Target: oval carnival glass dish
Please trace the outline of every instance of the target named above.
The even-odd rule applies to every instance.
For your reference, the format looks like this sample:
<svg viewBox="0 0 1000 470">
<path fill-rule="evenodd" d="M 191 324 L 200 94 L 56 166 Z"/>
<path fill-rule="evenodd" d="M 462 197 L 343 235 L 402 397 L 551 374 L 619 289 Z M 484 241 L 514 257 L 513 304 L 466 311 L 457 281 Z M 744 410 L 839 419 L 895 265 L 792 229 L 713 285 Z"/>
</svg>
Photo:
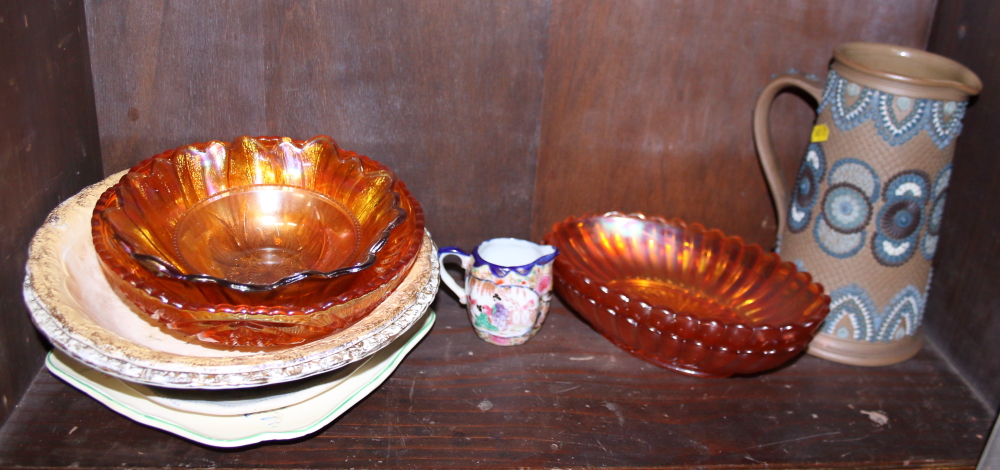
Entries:
<svg viewBox="0 0 1000 470">
<path fill-rule="evenodd" d="M 545 237 L 546 243 L 557 247 L 561 254 L 555 261 L 555 287 L 562 298 L 600 333 L 623 350 L 659 366 L 693 376 L 718 377 L 758 372 L 779 366 L 804 350 L 829 311 L 830 299 L 812 278 L 775 254 L 764 252 L 757 244 L 746 245 L 740 237 L 726 237 L 720 230 L 707 230 L 700 225 L 635 214 L 608 213 L 571 217 L 555 225 Z"/>
<path fill-rule="evenodd" d="M 93 211 L 92 235 L 102 266 L 113 288 L 151 317 L 170 328 L 206 341 L 233 346 L 263 346 L 299 344 L 346 328 L 369 312 L 396 287 L 414 260 L 423 238 L 423 211 L 401 182 L 386 167 L 364 156 L 339 149 L 331 139 L 321 136 L 305 142 L 282 138 L 241 138 L 232 144 L 213 142 L 184 147 L 155 156 L 137 165 L 101 196 Z M 202 272 L 190 277 L 182 271 L 196 264 L 177 261 L 186 253 L 197 252 L 201 263 L 226 265 L 227 257 L 217 264 L 218 253 L 241 254 L 235 247 L 257 243 L 241 274 L 252 276 L 268 275 L 285 262 L 281 249 L 322 266 L 345 265 L 329 271 L 311 270 L 285 275 L 267 285 L 206 278 Z M 164 257 L 152 262 L 142 255 L 152 252 Z M 191 248 L 175 241 L 183 239 L 202 246 Z M 344 219 L 356 218 L 357 224 L 343 224 Z M 339 256 L 339 261 L 322 265 Z M 160 269 L 168 259 L 170 266 Z"/>
</svg>

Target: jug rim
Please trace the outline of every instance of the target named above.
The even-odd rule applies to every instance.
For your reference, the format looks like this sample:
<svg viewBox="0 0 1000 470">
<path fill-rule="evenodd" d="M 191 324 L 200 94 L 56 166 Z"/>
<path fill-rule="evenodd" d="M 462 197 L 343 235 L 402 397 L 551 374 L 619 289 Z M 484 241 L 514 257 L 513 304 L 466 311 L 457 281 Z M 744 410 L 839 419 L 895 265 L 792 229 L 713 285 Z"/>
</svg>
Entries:
<svg viewBox="0 0 1000 470">
<path fill-rule="evenodd" d="M 834 50 L 834 69 L 847 79 L 891 93 L 903 96 L 932 99 L 963 101 L 980 92 L 982 88 L 982 82 L 974 72 L 960 63 L 949 58 L 922 50 L 897 45 L 861 42 L 851 42 L 838 45 Z"/>
</svg>

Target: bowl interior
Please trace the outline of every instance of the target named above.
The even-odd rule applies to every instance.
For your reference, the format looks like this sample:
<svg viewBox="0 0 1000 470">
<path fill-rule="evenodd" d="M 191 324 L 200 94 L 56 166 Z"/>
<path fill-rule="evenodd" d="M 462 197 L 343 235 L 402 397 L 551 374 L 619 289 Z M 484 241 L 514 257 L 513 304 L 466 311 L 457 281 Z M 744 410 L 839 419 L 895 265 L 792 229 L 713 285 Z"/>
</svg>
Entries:
<svg viewBox="0 0 1000 470">
<path fill-rule="evenodd" d="M 360 229 L 357 219 L 341 204 L 316 192 L 296 187 L 275 185 L 261 185 L 226 191 L 200 202 L 185 213 L 177 225 L 174 238 L 180 259 L 193 271 L 243 284 L 270 284 L 297 273 L 310 270 L 329 271 L 345 266 L 357 253 L 360 243 Z"/>
<path fill-rule="evenodd" d="M 174 305 L 181 309 L 251 314 L 264 311 L 278 315 L 295 315 L 327 310 L 338 304 L 353 303 L 396 278 L 411 264 L 421 245 L 424 233 L 424 215 L 420 205 L 408 190 L 403 182 L 397 179 L 393 190 L 401 196 L 399 206 L 407 215 L 401 224 L 393 228 L 386 242 L 379 251 L 374 265 L 351 276 L 342 276 L 332 279 L 312 277 L 274 289 L 259 291 L 244 291 L 228 288 L 221 284 L 189 282 L 176 278 L 159 276 L 128 253 L 117 240 L 110 224 L 105 224 L 103 217 L 93 220 L 93 242 L 109 279 L 126 290 L 134 291 L 156 301 L 149 304 L 148 308 L 154 311 L 160 308 L 160 303 Z M 368 169 L 385 169 L 382 165 L 364 156 L 357 156 Z M 116 194 L 105 192 L 101 199 L 107 203 L 111 202 L 102 198 L 114 199 Z"/>
<path fill-rule="evenodd" d="M 560 273 L 578 288 L 589 290 L 603 289 L 631 300 L 641 301 L 656 309 L 693 316 L 701 319 L 758 326 L 766 325 L 779 326 L 811 315 L 823 289 L 789 263 L 782 263 L 779 258 L 755 245 L 746 245 L 737 237 L 726 237 L 717 230 L 706 231 L 702 226 L 675 221 L 611 215 L 584 218 L 564 224 L 549 235 L 561 252 L 556 265 L 565 267 Z"/>
<path fill-rule="evenodd" d="M 268 291 L 313 278 L 331 279 L 353 275 L 371 266 L 390 235 L 407 217 L 394 173 L 382 166 L 368 164 L 366 159 L 353 152 L 343 151 L 328 137 L 320 136 L 307 141 L 268 137 L 252 138 L 244 136 L 231 143 L 211 142 L 186 146 L 157 155 L 138 164 L 100 198 L 93 217 L 95 244 L 105 263 L 116 264 L 114 252 L 124 253 L 158 276 L 201 283 L 217 283 L 228 289 L 244 292 Z"/>
</svg>

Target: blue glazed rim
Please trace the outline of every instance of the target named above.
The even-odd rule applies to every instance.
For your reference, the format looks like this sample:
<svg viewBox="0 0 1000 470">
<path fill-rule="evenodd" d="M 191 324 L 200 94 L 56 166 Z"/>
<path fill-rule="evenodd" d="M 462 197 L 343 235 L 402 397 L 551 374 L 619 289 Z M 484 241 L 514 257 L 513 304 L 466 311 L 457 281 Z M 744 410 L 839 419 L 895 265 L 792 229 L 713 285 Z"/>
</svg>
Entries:
<svg viewBox="0 0 1000 470">
<path fill-rule="evenodd" d="M 503 240 L 509 240 L 518 242 L 533 243 L 527 240 L 507 237 L 501 237 L 487 240 L 479 244 L 473 251 L 471 255 L 474 260 L 473 267 L 479 267 L 485 265 L 489 266 L 491 273 L 499 278 L 505 277 L 511 270 L 522 276 L 527 276 L 534 266 L 550 263 L 559 254 L 559 250 L 555 246 L 534 244 L 537 246 L 548 246 L 552 248 L 553 252 L 543 256 L 530 263 L 519 266 L 502 266 L 491 263 L 482 258 L 479 252 L 480 247 L 491 242 Z M 443 254 L 459 254 L 465 256 L 470 256 L 470 254 L 454 246 L 449 246 L 438 249 L 439 256 Z"/>
</svg>

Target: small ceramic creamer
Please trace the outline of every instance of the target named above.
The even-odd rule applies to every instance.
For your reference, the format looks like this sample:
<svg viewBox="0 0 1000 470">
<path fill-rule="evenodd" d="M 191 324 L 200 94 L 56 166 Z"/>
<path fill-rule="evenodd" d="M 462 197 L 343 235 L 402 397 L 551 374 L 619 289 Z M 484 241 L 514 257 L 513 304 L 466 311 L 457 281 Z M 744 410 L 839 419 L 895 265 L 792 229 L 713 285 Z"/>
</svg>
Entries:
<svg viewBox="0 0 1000 470">
<path fill-rule="evenodd" d="M 447 256 L 458 256 L 465 274 L 465 285 L 463 290 L 445 270 L 441 269 L 441 277 L 447 287 L 456 294 L 462 304 L 466 305 L 471 323 L 477 335 L 484 340 L 493 344 L 506 346 L 523 344 L 538 332 L 546 317 L 551 299 L 553 262 L 558 252 L 554 247 L 511 238 L 499 238 L 482 242 L 471 255 L 455 247 L 444 247 L 439 250 L 439 260 L 443 263 Z"/>
<path fill-rule="evenodd" d="M 794 75 L 779 76 L 762 91 L 754 113 L 754 133 L 759 156 L 778 211 L 780 256 L 795 263 L 825 287 L 832 299 L 830 313 L 807 352 L 837 362 L 870 366 L 886 365 L 904 361 L 918 352 L 922 345 L 920 329 L 931 271 L 931 263 L 938 243 L 956 141 L 969 97 L 978 93 L 983 85 L 973 72 L 957 62 L 925 51 L 883 44 L 850 43 L 837 46 L 825 85 Z M 771 103 L 778 92 L 787 87 L 801 88 L 818 102 L 817 117 L 809 145 L 789 197 L 772 151 L 767 123 Z"/>
</svg>

